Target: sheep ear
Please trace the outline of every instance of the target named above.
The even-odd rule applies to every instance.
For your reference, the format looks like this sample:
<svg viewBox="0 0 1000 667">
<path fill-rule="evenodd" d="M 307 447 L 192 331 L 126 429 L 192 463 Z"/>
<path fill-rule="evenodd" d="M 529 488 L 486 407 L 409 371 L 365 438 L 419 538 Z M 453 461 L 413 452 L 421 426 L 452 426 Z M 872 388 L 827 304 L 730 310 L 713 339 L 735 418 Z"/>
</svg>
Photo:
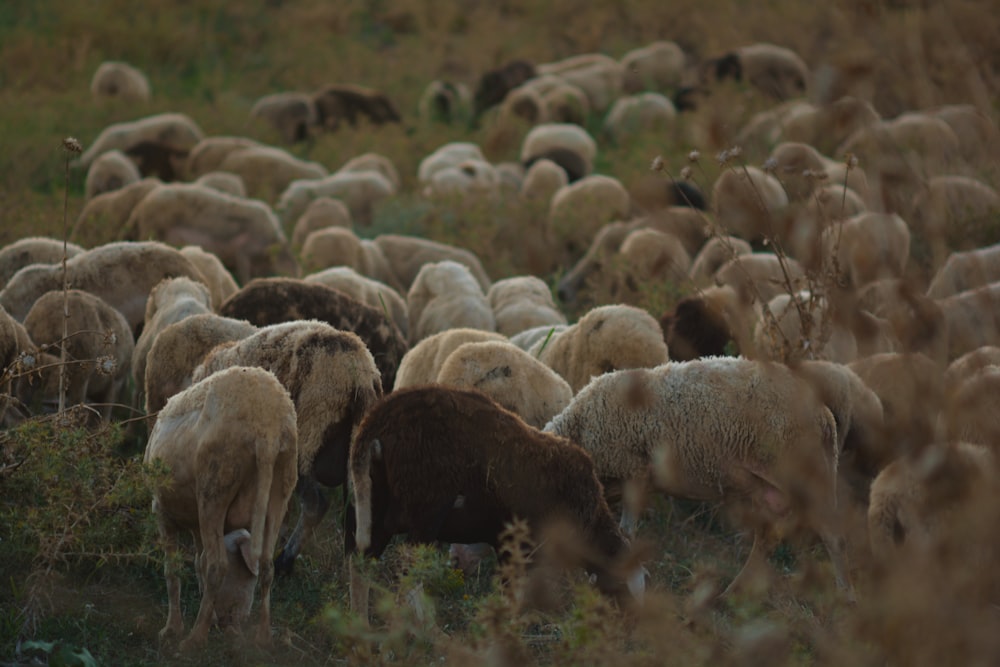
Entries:
<svg viewBox="0 0 1000 667">
<path fill-rule="evenodd" d="M 250 572 L 255 576 L 259 576 L 259 564 L 257 559 L 253 558 L 251 551 L 251 534 L 245 529 L 238 529 L 224 536 L 224 542 L 227 550 L 231 553 L 239 553 Z"/>
</svg>

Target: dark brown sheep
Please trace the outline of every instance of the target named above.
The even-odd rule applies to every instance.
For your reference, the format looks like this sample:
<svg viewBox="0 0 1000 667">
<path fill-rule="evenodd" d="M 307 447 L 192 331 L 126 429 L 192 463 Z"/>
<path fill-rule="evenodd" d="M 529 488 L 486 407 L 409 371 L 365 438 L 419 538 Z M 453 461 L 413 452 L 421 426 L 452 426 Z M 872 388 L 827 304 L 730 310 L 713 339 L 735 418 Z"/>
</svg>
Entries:
<svg viewBox="0 0 1000 667">
<path fill-rule="evenodd" d="M 478 119 L 484 112 L 503 101 L 510 91 L 536 76 L 536 70 L 533 64 L 524 60 L 513 60 L 498 68 L 487 71 L 480 78 L 474 94 L 474 118 Z"/>
<path fill-rule="evenodd" d="M 328 130 L 338 130 L 343 120 L 355 128 L 362 117 L 372 124 L 377 125 L 401 122 L 401 116 L 396 107 L 386 95 L 376 90 L 349 84 L 327 85 L 313 95 L 318 124 Z"/>
<path fill-rule="evenodd" d="M 291 278 L 267 278 L 252 280 L 219 307 L 219 314 L 226 317 L 245 320 L 258 327 L 298 320 L 318 320 L 328 323 L 338 330 L 355 332 L 370 350 L 380 372 L 383 387 L 393 388 L 398 367 L 408 348 L 405 338 L 387 313 L 353 298 L 341 291 L 322 284 Z"/>
<path fill-rule="evenodd" d="M 613 518 L 589 456 L 569 440 L 540 432 L 478 391 L 428 385 L 398 390 L 381 401 L 367 414 L 351 446 L 350 471 L 356 502 L 356 533 L 347 532 L 347 550 L 378 558 L 394 535 L 406 533 L 409 543 L 452 542 L 466 544 L 485 542 L 498 549 L 504 524 L 518 517 L 526 520 L 536 537 L 553 521 L 568 521 L 585 546 L 584 567 L 596 575 L 597 586 L 606 594 L 621 595 L 627 589 L 620 570 L 630 545 Z M 352 608 L 367 619 L 367 589 L 352 573 Z M 644 584 L 641 567 L 633 565 L 627 586 L 638 597 Z"/>
</svg>

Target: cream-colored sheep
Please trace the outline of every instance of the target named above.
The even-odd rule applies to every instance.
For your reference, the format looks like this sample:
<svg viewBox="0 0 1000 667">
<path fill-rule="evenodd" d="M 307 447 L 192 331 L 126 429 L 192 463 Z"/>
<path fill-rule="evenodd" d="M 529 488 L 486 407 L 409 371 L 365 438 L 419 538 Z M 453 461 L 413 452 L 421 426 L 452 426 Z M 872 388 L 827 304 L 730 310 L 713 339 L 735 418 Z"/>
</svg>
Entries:
<svg viewBox="0 0 1000 667">
<path fill-rule="evenodd" d="M 757 300 L 765 304 L 780 294 L 787 293 L 790 287 L 793 291 L 800 289 L 805 278 L 805 272 L 800 264 L 793 259 L 766 252 L 743 254 L 727 261 L 715 272 L 713 278 L 716 285 L 732 287 L 744 301 Z"/>
<path fill-rule="evenodd" d="M 642 309 L 622 304 L 596 307 L 590 310 L 577 322 L 545 339 L 539 340 L 528 351 L 554 370 L 570 384 L 574 392 L 578 392 L 595 376 L 621 369 L 650 368 L 668 361 L 669 357 L 662 330 L 657 320 Z"/>
<path fill-rule="evenodd" d="M 100 64 L 92 77 L 90 85 L 91 94 L 96 97 L 110 97 L 129 102 L 147 102 L 150 98 L 151 94 L 149 81 L 143 72 L 137 68 L 125 62 L 119 61 L 105 61 Z"/>
<path fill-rule="evenodd" d="M 496 322 L 493 312 L 481 286 L 472 273 L 464 264 L 451 260 L 425 264 L 414 279 L 407 294 L 407 306 L 411 324 L 409 341 L 412 345 L 432 334 L 452 328 L 461 327 L 496 331 Z"/>
<path fill-rule="evenodd" d="M 300 252 L 303 268 L 307 272 L 317 272 L 331 267 L 342 266 L 350 267 L 362 275 L 384 283 L 402 293 L 402 284 L 395 270 L 378 244 L 368 239 L 360 239 L 352 230 L 339 227 L 329 227 L 314 231 L 307 236 Z"/>
<path fill-rule="evenodd" d="M 557 190 L 551 200 L 548 219 L 548 228 L 555 241 L 562 249 L 563 262 L 574 262 L 584 255 L 600 228 L 607 223 L 619 220 L 626 220 L 631 217 L 632 203 L 628 190 L 615 178 L 603 175 L 590 175 Z"/>
<path fill-rule="evenodd" d="M 410 348 L 404 356 L 399 366 L 394 383 L 393 390 L 435 382 L 445 361 L 452 352 L 465 343 L 494 341 L 503 343 L 507 339 L 497 332 L 459 327 L 446 330 L 426 337 Z"/>
<path fill-rule="evenodd" d="M 155 175 L 166 181 L 174 180 L 182 175 L 189 153 L 205 135 L 189 116 L 177 113 L 164 113 L 143 118 L 133 121 L 112 124 L 103 130 L 77 161 L 81 167 L 88 168 L 98 156 L 110 150 L 120 150 L 136 162 L 142 176 Z"/>
<path fill-rule="evenodd" d="M 157 240 L 178 247 L 195 244 L 216 255 L 242 285 L 254 277 L 273 275 L 298 275 L 298 268 L 290 252 L 287 240 L 277 218 L 265 204 L 255 200 L 243 199 L 203 187 L 189 184 L 171 184 L 159 187 L 148 194 L 133 210 L 128 224 L 135 227 L 140 238 Z"/>
<path fill-rule="evenodd" d="M 500 191 L 500 178 L 494 166 L 486 161 L 471 159 L 462 161 L 456 165 L 437 170 L 430 179 L 422 191 L 423 196 L 432 199 L 438 198 L 449 200 L 471 197 L 498 198 Z"/>
<path fill-rule="evenodd" d="M 23 373 L 38 365 L 39 356 L 36 351 L 36 347 L 22 324 L 0 307 L 0 424 L 6 426 L 18 420 L 13 417 L 23 418 L 27 416 L 18 404 L 14 411 L 9 412 L 12 397 L 21 393 L 15 391 L 15 374 Z M 26 382 L 30 379 L 26 377 L 17 379 L 17 383 Z"/>
<path fill-rule="evenodd" d="M 325 514 L 328 504 L 318 485 L 336 487 L 347 484 L 347 457 L 352 436 L 363 418 L 383 393 L 379 371 L 369 350 L 357 335 L 317 321 L 296 321 L 262 328 L 250 336 L 234 343 L 221 345 L 210 352 L 193 374 L 193 381 L 197 382 L 217 371 L 234 366 L 256 366 L 270 370 L 289 391 L 297 413 L 299 482 L 298 494 L 302 508 L 297 525 L 276 562 L 276 567 L 284 571 L 291 567 L 301 548 Z"/>
<path fill-rule="evenodd" d="M 195 266 L 176 249 L 158 242 L 119 242 L 96 247 L 75 256 L 66 262 L 67 280 L 74 288 L 94 294 L 124 315 L 132 332 L 139 331 L 144 321 L 146 302 L 151 289 L 164 278 L 185 276 L 203 282 L 204 278 Z M 63 272 L 60 264 L 34 264 L 23 268 L 14 275 L 0 293 L 0 304 L 16 319 L 23 321 L 36 299 L 46 292 L 63 288 Z"/>
<path fill-rule="evenodd" d="M 539 352 L 545 344 L 545 341 L 549 340 L 554 336 L 569 328 L 570 324 L 555 324 L 553 325 L 543 325 L 531 328 L 518 333 L 510 337 L 509 342 L 526 351 L 530 351 L 538 345 Z"/>
<path fill-rule="evenodd" d="M 864 200 L 868 195 L 868 187 L 864 172 L 860 166 L 846 170 L 846 163 L 828 158 L 813 147 L 804 143 L 786 141 L 774 147 L 770 154 L 768 161 L 774 175 L 784 188 L 789 202 L 799 202 L 810 199 L 817 188 L 830 184 L 843 188 L 845 184 Z"/>
<path fill-rule="evenodd" d="M 964 161 L 972 165 L 990 164 L 1000 146 L 1000 133 L 994 121 L 986 114 L 971 104 L 953 104 L 927 110 L 927 113 L 944 121 L 955 133 L 959 141 L 959 150 Z"/>
<path fill-rule="evenodd" d="M 134 162 L 119 150 L 110 150 L 100 155 L 93 161 L 88 170 L 84 188 L 85 202 L 103 193 L 114 191 L 141 180 L 142 177 Z"/>
<path fill-rule="evenodd" d="M 568 184 L 568 177 L 565 171 L 551 160 L 541 159 L 532 164 L 526 172 L 520 190 L 520 197 L 526 201 L 537 202 L 548 207 L 555 192 Z"/>
<path fill-rule="evenodd" d="M 997 408 L 1000 395 L 1000 366 L 984 366 L 977 371 L 968 375 L 954 387 L 945 400 L 941 415 L 943 437 L 949 441 L 961 441 L 989 447 L 993 452 L 1000 452 L 1000 412 Z"/>
<path fill-rule="evenodd" d="M 719 269 L 728 262 L 738 256 L 752 254 L 752 248 L 748 242 L 740 238 L 732 236 L 712 236 L 694 257 L 689 272 L 689 278 L 695 287 L 704 288 L 714 284 L 714 276 Z"/>
<path fill-rule="evenodd" d="M 554 149 L 564 149 L 574 152 L 583 159 L 586 167 L 585 173 L 591 173 L 597 154 L 597 144 L 593 137 L 584 129 L 578 125 L 570 123 L 544 123 L 531 129 L 522 142 L 520 153 L 520 162 L 525 163 L 535 157 L 546 153 Z"/>
<path fill-rule="evenodd" d="M 1000 281 L 1000 243 L 963 252 L 952 252 L 944 264 L 935 274 L 927 290 L 927 296 L 934 299 L 940 299 L 995 282 Z"/>
<path fill-rule="evenodd" d="M 341 291 L 358 300 L 385 312 L 399 328 L 404 338 L 409 336 L 409 320 L 406 302 L 399 292 L 385 283 L 363 275 L 349 266 L 335 266 L 306 276 L 302 279 L 307 282 L 316 282 Z"/>
<path fill-rule="evenodd" d="M 247 197 L 247 191 L 242 178 L 238 174 L 222 171 L 213 171 L 203 174 L 192 183 L 220 191 L 238 197 Z"/>
<path fill-rule="evenodd" d="M 303 160 L 280 148 L 268 146 L 252 146 L 228 153 L 219 165 L 218 170 L 232 173 L 240 176 L 250 197 L 273 203 L 294 182 L 300 180 L 317 180 L 328 176 L 328 170 L 320 163 Z"/>
<path fill-rule="evenodd" d="M 139 240 L 136 230 L 128 226 L 129 219 L 133 210 L 143 198 L 162 183 L 158 178 L 146 178 L 138 182 L 97 196 L 87 202 L 76 219 L 70 238 L 82 242 L 84 238 L 107 238 L 109 231 L 114 230 L 113 237 L 118 240 Z"/>
<path fill-rule="evenodd" d="M 237 136 L 211 136 L 200 141 L 190 150 L 187 160 L 185 171 L 188 178 L 193 180 L 209 172 L 218 171 L 221 164 L 229 154 L 250 147 L 263 146 L 260 142 L 247 137 Z"/>
<path fill-rule="evenodd" d="M 525 275 L 506 278 L 493 283 L 486 295 L 496 320 L 496 330 L 505 336 L 510 337 L 525 330 L 544 325 L 566 324 L 566 317 L 558 308 L 554 302 L 550 288 L 545 282 L 534 276 Z"/>
<path fill-rule="evenodd" d="M 555 74 L 568 83 L 581 89 L 587 97 L 590 108 L 594 113 L 604 114 L 622 93 L 625 72 L 622 64 L 606 56 L 589 63 L 566 67 L 557 65 L 560 69 L 556 71 L 542 69 L 546 66 L 539 66 L 538 71 L 542 74 Z"/>
<path fill-rule="evenodd" d="M 996 366 L 1000 366 L 1000 347 L 990 345 L 981 347 L 971 351 L 952 361 L 944 371 L 943 384 L 945 395 L 949 395 L 957 389 L 964 381 L 985 368 Z"/>
<path fill-rule="evenodd" d="M 297 437 L 295 408 L 288 394 L 272 373 L 261 369 L 237 367 L 220 372 L 173 397 L 161 413 L 145 450 L 144 463 L 160 462 L 170 471 L 165 480 L 153 486 L 153 509 L 166 555 L 165 566 L 169 604 L 167 621 L 160 633 L 161 640 L 171 640 L 183 633 L 184 625 L 180 604 L 178 532 L 190 531 L 194 534 L 197 554 L 195 560 L 202 596 L 197 619 L 180 648 L 186 651 L 204 644 L 213 621 L 224 627 L 241 625 L 248 619 L 258 578 L 261 590 L 260 616 L 256 632 L 257 642 L 270 643 L 270 590 L 275 570 L 271 558 L 297 477 L 296 464 Z"/>
<path fill-rule="evenodd" d="M 263 96 L 256 101 L 250 111 L 250 119 L 259 119 L 270 125 L 285 143 L 291 144 L 306 140 L 318 122 L 317 111 L 311 95 L 299 92 L 282 92 Z"/>
<path fill-rule="evenodd" d="M 478 145 L 470 142 L 452 142 L 443 145 L 422 159 L 418 166 L 417 179 L 420 184 L 428 184 L 436 172 L 449 167 L 453 167 L 466 160 L 474 160 L 487 161 Z"/>
<path fill-rule="evenodd" d="M 805 109 L 788 117 L 783 124 L 781 138 L 786 141 L 805 143 L 826 154 L 840 156 L 835 151 L 846 139 L 863 127 L 877 123 L 881 118 L 870 102 L 855 97 L 845 96 L 829 104 Z"/>
<path fill-rule="evenodd" d="M 391 183 L 394 192 L 399 190 L 402 186 L 402 181 L 395 165 L 390 158 L 376 152 L 369 152 L 351 158 L 338 169 L 336 173 L 352 173 L 372 171 L 379 173 Z"/>
<path fill-rule="evenodd" d="M 858 289 L 880 279 L 902 278 L 906 268 L 910 253 L 910 231 L 906 222 L 896 214 L 865 212 L 839 223 L 832 224 L 823 232 L 822 241 L 824 256 L 829 262 L 835 255 L 845 283 Z"/>
<path fill-rule="evenodd" d="M 726 233 L 740 237 L 752 243 L 776 236 L 780 230 L 780 216 L 789 203 L 783 187 L 777 179 L 755 167 L 725 168 L 712 186 L 712 210 L 717 223 Z"/>
<path fill-rule="evenodd" d="M 994 224 L 1000 214 L 1000 193 L 982 181 L 964 176 L 937 176 L 929 179 L 913 197 L 911 208 L 913 231 L 928 240 L 931 247 L 932 266 L 939 269 L 952 249 L 966 249 L 995 241 Z"/>
<path fill-rule="evenodd" d="M 798 117 L 806 116 L 816 111 L 816 107 L 809 102 L 801 99 L 792 99 L 756 113 L 745 122 L 736 134 L 734 144 L 750 154 L 754 155 L 766 153 L 783 138 L 784 129 L 793 124 Z M 718 142 L 712 142 L 711 128 L 697 124 L 688 131 L 694 134 L 692 145 L 705 145 L 714 146 Z"/>
<path fill-rule="evenodd" d="M 342 201 L 328 197 L 319 197 L 311 202 L 295 223 L 291 238 L 291 244 L 293 249 L 301 249 L 306 239 L 311 232 L 330 227 L 341 227 L 347 229 L 353 229 L 350 211 Z"/>
<path fill-rule="evenodd" d="M 623 84 L 623 92 L 630 95 L 646 91 L 672 91 L 681 85 L 684 77 L 686 58 L 685 54 L 679 45 L 671 41 L 661 40 L 630 51 L 623 56 L 620 61 L 624 71 Z"/>
<path fill-rule="evenodd" d="M 135 378 L 137 384 L 142 383 L 145 388 L 145 405 L 149 430 L 153 428 L 158 413 L 170 397 L 191 385 L 193 372 L 202 361 L 207 353 L 218 345 L 243 339 L 258 331 L 256 327 L 245 321 L 228 318 L 213 314 L 202 314 L 189 317 L 165 327 L 155 339 L 147 355 L 145 378 Z"/>
<path fill-rule="evenodd" d="M 951 361 L 977 348 L 988 345 L 1000 345 L 1000 281 L 983 286 L 935 301 L 942 311 L 947 332 L 947 359 Z"/>
<path fill-rule="evenodd" d="M 64 293 L 60 290 L 50 291 L 38 297 L 24 319 L 24 329 L 31 340 L 38 346 L 47 346 L 57 362 L 61 357 L 61 349 L 65 346 L 66 405 L 80 405 L 90 402 L 98 404 L 97 410 L 105 421 L 110 419 L 113 405 L 120 402 L 127 383 L 134 346 L 132 331 L 124 316 L 112 306 L 94 294 L 74 289 Z M 28 407 L 38 403 L 44 411 L 53 411 L 59 403 L 59 378 L 61 368 L 57 365 L 44 371 L 42 380 L 21 385 L 28 393 L 19 397 Z M 64 325 L 68 337 L 63 337 Z"/>
<path fill-rule="evenodd" d="M 375 206 L 395 194 L 395 190 L 391 182 L 379 172 L 366 170 L 357 172 L 339 172 L 319 180 L 303 180 L 293 181 L 282 193 L 275 208 L 283 222 L 290 224 L 299 218 L 314 199 L 321 197 L 330 197 L 342 200 L 350 211 L 352 220 L 358 224 L 368 226 L 374 221 Z"/>
<path fill-rule="evenodd" d="M 167 326 L 192 316 L 212 312 L 211 296 L 207 287 L 203 284 L 185 277 L 164 279 L 153 288 L 148 296 L 143 330 L 135 342 L 130 361 L 131 374 L 138 389 L 134 396 L 134 404 L 139 405 L 146 403 L 143 393 L 146 375 L 147 356 L 157 337 Z"/>
<path fill-rule="evenodd" d="M 225 267 L 217 256 L 204 250 L 199 246 L 192 246 L 180 248 L 181 254 L 192 262 L 201 273 L 211 296 L 211 308 L 216 309 L 228 298 L 240 288 L 232 275 Z"/>
<path fill-rule="evenodd" d="M 519 415 L 527 424 L 540 429 L 569 404 L 573 396 L 572 390 L 567 382 L 547 366 L 520 348 L 507 341 L 464 342 L 446 358 L 436 379 L 438 384 L 479 390 L 504 407 Z"/>
<path fill-rule="evenodd" d="M 466 249 L 414 236 L 390 234 L 381 234 L 374 239 L 374 244 L 380 248 L 402 288 L 408 291 L 424 264 L 447 260 L 451 260 L 465 265 L 476 279 L 484 293 L 488 290 L 492 282 L 477 256 Z M 413 321 L 411 312 L 411 325 Z"/>
<path fill-rule="evenodd" d="M 561 77 L 554 77 L 544 76 L 531 80 L 524 85 L 533 85 L 539 90 L 547 115 L 547 120 L 540 122 L 561 123 L 573 123 L 581 126 L 585 125 L 592 111 L 590 98 L 584 90 L 578 85 Z"/>
<path fill-rule="evenodd" d="M 657 92 L 647 92 L 618 98 L 614 103 L 603 120 L 603 133 L 615 143 L 624 143 L 636 136 L 654 132 L 665 133 L 673 127 L 677 116 L 677 111 L 669 98 Z"/>
<path fill-rule="evenodd" d="M 84 252 L 84 248 L 78 245 L 47 237 L 25 237 L 0 248 L 0 290 L 4 287 L 9 279 L 20 269 L 31 264 L 53 264 L 61 262 L 64 255 L 68 259 Z"/>
<path fill-rule="evenodd" d="M 672 362 L 648 369 L 624 370 L 599 376 L 577 393 L 570 405 L 545 426 L 544 431 L 570 438 L 590 453 L 601 480 L 646 484 L 647 480 L 667 494 L 699 500 L 742 501 L 751 503 L 754 521 L 754 542 L 747 564 L 763 555 L 757 550 L 765 546 L 766 526 L 793 511 L 801 518 L 808 517 L 829 551 L 838 586 L 852 595 L 842 537 L 836 529 L 838 454 L 836 427 L 832 414 L 801 379 L 785 366 L 732 358 L 710 358 L 686 362 Z M 634 534 L 637 503 L 626 502 L 621 524 Z M 747 569 L 745 565 L 726 592 L 737 586 Z"/>
<path fill-rule="evenodd" d="M 493 165 L 499 180 L 499 188 L 500 192 L 503 196 L 514 195 L 518 194 L 521 190 L 526 171 L 524 166 L 516 162 L 505 161 L 497 163 Z"/>
<path fill-rule="evenodd" d="M 808 199 L 794 211 L 781 235 L 782 248 L 805 267 L 812 269 L 822 267 L 825 260 L 822 247 L 823 231 L 832 224 L 841 222 L 866 212 L 867 207 L 860 195 L 850 188 L 830 183 L 813 191 Z"/>
</svg>

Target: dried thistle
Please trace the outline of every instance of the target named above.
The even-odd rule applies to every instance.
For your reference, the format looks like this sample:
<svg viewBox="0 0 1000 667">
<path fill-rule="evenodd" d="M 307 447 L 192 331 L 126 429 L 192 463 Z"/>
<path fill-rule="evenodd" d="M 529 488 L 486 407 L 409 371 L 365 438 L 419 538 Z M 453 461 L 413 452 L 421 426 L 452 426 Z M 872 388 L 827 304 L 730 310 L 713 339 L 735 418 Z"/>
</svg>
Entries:
<svg viewBox="0 0 1000 667">
<path fill-rule="evenodd" d="M 761 166 L 762 171 L 769 174 L 774 174 L 778 167 L 778 162 L 774 157 L 769 157 Z"/>
<path fill-rule="evenodd" d="M 658 172 L 663 171 L 664 167 L 664 162 L 662 156 L 658 155 L 651 161 L 650 170 Z"/>
<path fill-rule="evenodd" d="M 693 150 L 688 153 L 687 159 L 691 162 L 695 163 L 699 161 L 701 155 L 699 150 Z"/>
<path fill-rule="evenodd" d="M 82 153 L 83 150 L 81 142 L 77 139 L 73 137 L 68 137 L 63 139 L 62 144 L 63 149 L 70 153 L 78 154 Z"/>
<path fill-rule="evenodd" d="M 113 375 L 117 368 L 117 360 L 112 356 L 108 355 L 104 355 L 96 358 L 96 370 L 98 374 L 109 376 Z"/>
<path fill-rule="evenodd" d="M 687 165 L 682 168 L 680 172 L 680 176 L 682 180 L 688 181 L 692 180 L 693 176 L 693 172 L 692 168 L 688 165 Z"/>
</svg>

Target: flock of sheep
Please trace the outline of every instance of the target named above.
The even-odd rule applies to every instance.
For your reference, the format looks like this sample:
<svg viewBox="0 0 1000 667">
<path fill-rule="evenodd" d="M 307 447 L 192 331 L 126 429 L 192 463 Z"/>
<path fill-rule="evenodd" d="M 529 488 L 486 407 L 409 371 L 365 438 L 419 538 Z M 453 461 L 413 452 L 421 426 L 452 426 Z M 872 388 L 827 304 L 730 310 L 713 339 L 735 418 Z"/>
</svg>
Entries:
<svg viewBox="0 0 1000 667">
<path fill-rule="evenodd" d="M 767 552 L 773 523 L 794 517 L 823 541 L 843 596 L 855 599 L 843 513 L 867 507 L 871 548 L 885 560 L 934 542 L 943 522 L 929 489 L 941 464 L 995 502 L 994 447 L 1000 444 L 1000 249 L 967 247 L 968 238 L 1000 237 L 1000 194 L 978 178 L 1000 147 L 996 125 L 981 109 L 955 105 L 884 118 L 842 78 L 814 88 L 808 66 L 795 53 L 771 44 L 753 44 L 692 68 L 676 43 L 658 41 L 618 58 L 589 53 L 542 65 L 517 60 L 483 75 L 474 91 L 456 82 L 434 81 L 419 104 L 423 121 L 529 124 L 517 162 L 491 163 L 476 143 L 448 142 L 420 161 L 415 195 L 445 205 L 513 199 L 544 208 L 536 233 L 515 241 L 526 259 L 524 275 L 491 278 L 476 255 L 462 248 L 407 235 L 358 236 L 404 183 L 390 158 L 369 152 L 334 170 L 246 137 L 205 135 L 190 117 L 170 112 L 109 126 L 81 154 L 87 202 L 75 227 L 102 225 L 122 240 L 89 249 L 47 238 L 25 238 L 0 250 L 0 364 L 9 369 L 1 409 L 8 424 L 60 405 L 60 369 L 66 367 L 65 404 L 91 403 L 106 421 L 114 403 L 130 403 L 150 415 L 145 460 L 166 462 L 173 483 L 155 487 L 153 504 L 166 550 L 176 550 L 179 530 L 194 533 L 203 603 L 183 648 L 204 642 L 211 624 L 242 624 L 260 584 L 259 639 L 270 637 L 269 597 L 275 569 L 289 569 L 328 509 L 329 489 L 351 489 L 346 551 L 378 557 L 396 534 L 415 542 L 497 543 L 505 522 L 526 517 L 536 537 L 554 521 L 568 522 L 584 546 L 579 560 L 601 590 L 624 604 L 641 603 L 646 577 L 632 550 L 647 492 L 739 505 L 755 539 L 746 566 L 727 591 Z M 707 193 L 682 176 L 662 179 L 661 206 L 640 207 L 621 181 L 594 171 L 601 144 L 669 127 L 680 113 L 698 116 L 729 79 L 774 103 L 747 123 Z M 286 91 L 260 99 L 251 112 L 290 144 L 344 124 L 401 122 L 400 114 L 385 93 L 343 84 L 311 93 Z M 142 73 L 123 63 L 104 63 L 94 75 L 92 93 L 147 100 L 151 88 Z M 671 312 L 651 314 L 636 305 L 648 285 L 677 284 L 683 295 Z M 166 559 L 169 614 L 162 638 L 183 634 L 175 559 Z M 279 531 L 294 494 L 300 519 L 275 559 Z M 351 606 L 367 618 L 367 586 L 352 569 Z M 582 125 L 596 115 L 605 119 L 596 138 Z M 583 305 L 586 313 L 569 323 L 565 310 Z M 600 285 L 612 301 L 593 304 Z M 564 268 L 555 290 L 544 280 Z M 925 256 L 913 266 L 917 239 Z"/>
</svg>

